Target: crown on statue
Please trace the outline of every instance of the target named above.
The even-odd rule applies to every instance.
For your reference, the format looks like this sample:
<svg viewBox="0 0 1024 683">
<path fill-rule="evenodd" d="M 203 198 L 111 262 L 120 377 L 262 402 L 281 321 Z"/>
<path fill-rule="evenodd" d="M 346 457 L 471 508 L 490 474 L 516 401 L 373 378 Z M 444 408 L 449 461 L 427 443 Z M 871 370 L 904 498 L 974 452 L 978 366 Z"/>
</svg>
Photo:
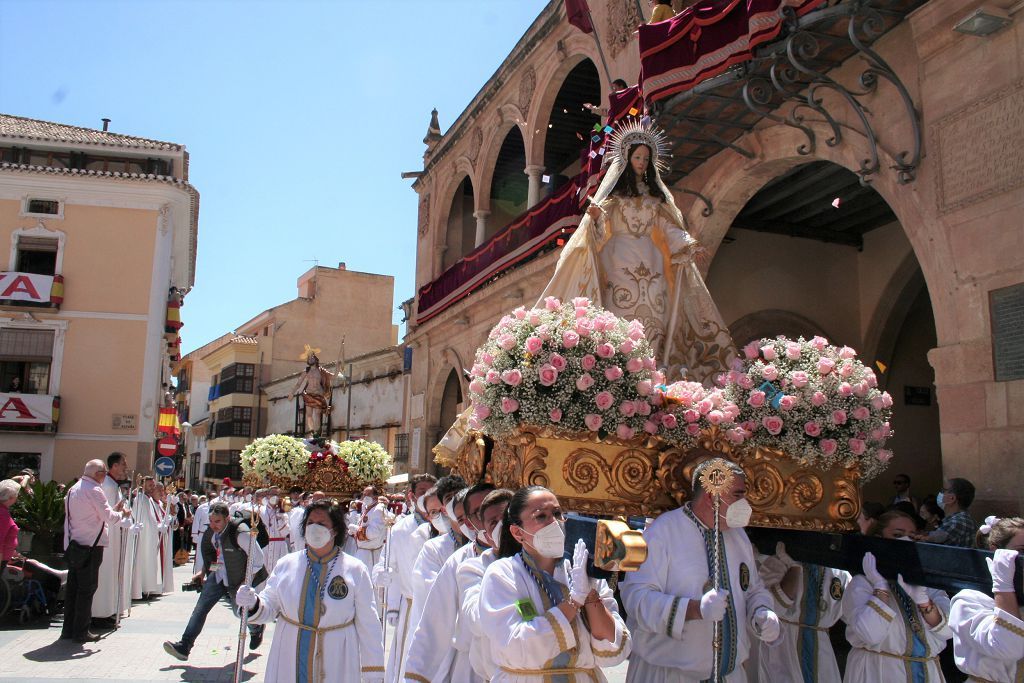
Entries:
<svg viewBox="0 0 1024 683">
<path fill-rule="evenodd" d="M 620 160 L 622 164 L 627 164 L 630 149 L 635 145 L 642 144 L 648 147 L 651 152 L 651 163 L 655 165 L 659 172 L 665 172 L 668 168 L 668 159 L 670 155 L 670 150 L 666 133 L 649 122 L 646 118 L 642 119 L 630 119 L 623 123 L 611 134 L 609 142 L 610 158 Z"/>
</svg>

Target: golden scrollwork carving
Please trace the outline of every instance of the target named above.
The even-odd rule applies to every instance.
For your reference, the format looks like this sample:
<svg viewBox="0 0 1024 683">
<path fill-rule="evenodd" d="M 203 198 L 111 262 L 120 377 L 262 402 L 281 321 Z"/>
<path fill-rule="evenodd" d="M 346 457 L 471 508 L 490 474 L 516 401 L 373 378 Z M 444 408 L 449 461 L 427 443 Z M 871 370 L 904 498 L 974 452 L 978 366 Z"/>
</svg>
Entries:
<svg viewBox="0 0 1024 683">
<path fill-rule="evenodd" d="M 599 454 L 589 448 L 580 448 L 575 451 L 563 462 L 562 473 L 565 482 L 580 494 L 586 494 L 595 489 L 599 483 L 601 471 L 604 462 Z"/>
<path fill-rule="evenodd" d="M 834 484 L 833 498 L 829 506 L 829 514 L 832 518 L 846 521 L 855 520 L 860 512 L 860 497 L 857 482 L 860 477 L 859 469 L 855 467 L 845 469 L 845 476 L 836 480 Z"/>
<path fill-rule="evenodd" d="M 817 506 L 823 499 L 824 489 L 821 479 L 815 474 L 805 470 L 801 470 L 787 478 L 786 483 L 790 501 L 799 509 L 806 512 Z"/>
<path fill-rule="evenodd" d="M 562 469 L 563 478 L 577 493 L 584 494 L 589 493 L 596 488 L 603 474 L 608 483 L 606 491 L 613 496 L 631 501 L 642 502 L 651 500 L 660 493 L 654 478 L 654 464 L 650 455 L 637 448 L 627 448 L 619 451 L 611 462 L 592 448 L 580 448 L 575 450 L 565 459 Z"/>
<path fill-rule="evenodd" d="M 774 507 L 782 500 L 785 494 L 786 484 L 779 472 L 777 467 L 764 460 L 758 460 L 751 463 L 741 463 L 746 473 L 747 498 L 754 510 Z"/>
</svg>

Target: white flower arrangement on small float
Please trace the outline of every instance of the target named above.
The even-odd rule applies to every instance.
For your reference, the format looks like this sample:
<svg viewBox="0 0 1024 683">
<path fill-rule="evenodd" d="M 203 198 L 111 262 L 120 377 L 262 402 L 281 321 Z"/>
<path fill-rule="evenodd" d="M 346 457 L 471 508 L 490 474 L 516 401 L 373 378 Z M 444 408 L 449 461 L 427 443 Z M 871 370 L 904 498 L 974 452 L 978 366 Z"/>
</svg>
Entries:
<svg viewBox="0 0 1024 683">
<path fill-rule="evenodd" d="M 274 477 L 298 479 L 306 475 L 311 454 L 300 439 L 282 434 L 274 434 L 266 437 L 259 438 L 248 444 L 239 457 L 243 475 L 252 475 L 262 480 Z"/>
</svg>

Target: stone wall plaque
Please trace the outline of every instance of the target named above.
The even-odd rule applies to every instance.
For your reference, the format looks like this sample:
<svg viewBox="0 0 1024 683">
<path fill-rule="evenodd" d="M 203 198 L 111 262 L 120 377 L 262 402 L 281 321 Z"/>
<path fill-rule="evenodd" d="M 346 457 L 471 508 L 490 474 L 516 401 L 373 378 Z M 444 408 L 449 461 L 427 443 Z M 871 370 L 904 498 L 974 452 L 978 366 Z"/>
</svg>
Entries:
<svg viewBox="0 0 1024 683">
<path fill-rule="evenodd" d="M 940 214 L 945 214 L 1009 191 L 1024 186 L 1024 157 L 1019 153 L 1024 147 L 1024 79 L 991 95 L 971 103 L 938 121 L 934 127 L 934 146 L 938 160 L 938 207 Z"/>
<path fill-rule="evenodd" d="M 995 376 L 995 381 L 1006 381 L 1024 379 L 1024 283 L 990 291 L 990 308 Z"/>
<path fill-rule="evenodd" d="M 119 431 L 137 431 L 137 415 L 133 414 L 112 414 L 112 430 Z"/>
</svg>

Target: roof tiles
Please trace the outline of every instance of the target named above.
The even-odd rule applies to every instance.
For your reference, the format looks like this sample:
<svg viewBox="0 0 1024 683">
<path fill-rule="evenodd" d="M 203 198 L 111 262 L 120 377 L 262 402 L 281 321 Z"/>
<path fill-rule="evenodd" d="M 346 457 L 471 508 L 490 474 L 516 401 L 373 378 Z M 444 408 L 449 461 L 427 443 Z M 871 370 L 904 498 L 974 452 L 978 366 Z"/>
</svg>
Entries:
<svg viewBox="0 0 1024 683">
<path fill-rule="evenodd" d="M 0 136 L 30 140 L 51 141 L 128 148 L 149 149 L 165 151 L 180 151 L 184 148 L 178 144 L 87 128 L 4 114 L 0 114 Z"/>
</svg>

